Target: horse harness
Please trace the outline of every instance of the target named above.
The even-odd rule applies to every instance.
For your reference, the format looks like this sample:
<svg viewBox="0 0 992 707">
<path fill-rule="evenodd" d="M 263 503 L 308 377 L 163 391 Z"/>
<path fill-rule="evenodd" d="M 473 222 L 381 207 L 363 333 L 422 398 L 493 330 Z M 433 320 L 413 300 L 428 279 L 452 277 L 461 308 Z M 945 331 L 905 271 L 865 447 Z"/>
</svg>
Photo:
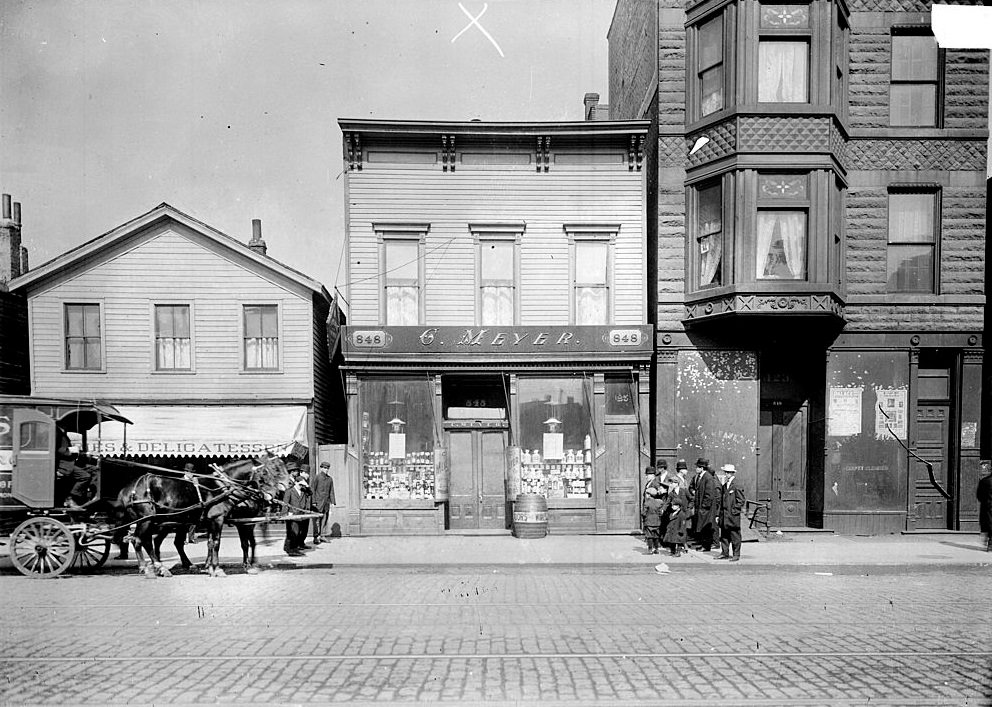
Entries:
<svg viewBox="0 0 992 707">
<path fill-rule="evenodd" d="M 263 468 L 264 464 L 258 467 L 253 466 L 252 473 L 247 482 L 235 480 L 214 464 L 214 472 L 209 475 L 196 474 L 189 472 L 183 473 L 183 479 L 192 485 L 196 491 L 198 503 L 189 507 L 178 509 L 162 506 L 151 498 L 150 480 L 155 474 L 144 474 L 141 478 L 144 488 L 139 497 L 138 483 L 133 490 L 127 507 L 142 503 L 151 504 L 156 508 L 156 515 L 179 515 L 197 508 L 201 509 L 201 516 L 210 508 L 228 499 L 232 500 L 232 508 L 244 505 L 263 496 L 262 492 L 249 485 L 255 483 L 255 474 L 257 470 Z M 204 490 L 209 491 L 214 490 L 203 486 L 197 477 L 216 479 L 224 489 L 221 493 L 204 499 Z"/>
</svg>

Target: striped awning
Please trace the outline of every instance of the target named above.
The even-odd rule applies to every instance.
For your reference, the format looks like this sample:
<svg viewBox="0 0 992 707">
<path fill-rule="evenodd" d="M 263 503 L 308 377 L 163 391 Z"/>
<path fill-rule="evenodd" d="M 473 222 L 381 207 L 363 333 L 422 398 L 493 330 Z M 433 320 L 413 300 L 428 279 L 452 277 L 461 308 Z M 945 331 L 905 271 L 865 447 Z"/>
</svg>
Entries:
<svg viewBox="0 0 992 707">
<path fill-rule="evenodd" d="M 254 456 L 267 451 L 282 456 L 309 448 L 306 406 L 116 406 L 122 415 L 134 423 L 126 426 L 119 423 L 104 423 L 88 432 L 87 442 L 91 453 L 111 457 L 156 456 L 163 457 L 233 457 Z"/>
</svg>

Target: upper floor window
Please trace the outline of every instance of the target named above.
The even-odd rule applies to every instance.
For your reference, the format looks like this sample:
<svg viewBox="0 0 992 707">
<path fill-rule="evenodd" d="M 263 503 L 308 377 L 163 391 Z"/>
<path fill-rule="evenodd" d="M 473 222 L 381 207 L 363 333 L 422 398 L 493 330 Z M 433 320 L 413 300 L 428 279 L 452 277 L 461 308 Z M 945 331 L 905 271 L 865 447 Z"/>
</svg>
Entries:
<svg viewBox="0 0 992 707">
<path fill-rule="evenodd" d="M 102 342 L 100 304 L 65 304 L 65 369 L 70 370 L 102 370 Z"/>
<path fill-rule="evenodd" d="M 244 370 L 273 370 L 279 368 L 279 340 L 278 305 L 243 305 Z"/>
<path fill-rule="evenodd" d="M 385 324 L 399 326 L 420 324 L 420 240 L 402 239 L 385 239 L 384 244 L 384 272 Z"/>
<path fill-rule="evenodd" d="M 939 51 L 935 38 L 929 34 L 892 34 L 892 46 L 890 101 L 890 126 L 937 127 L 937 112 L 939 92 Z"/>
<path fill-rule="evenodd" d="M 173 305 L 155 305 L 155 362 L 156 370 L 191 370 L 191 346 L 190 309 L 189 305 Z"/>
<path fill-rule="evenodd" d="M 478 244 L 479 260 L 479 276 L 480 324 L 484 326 L 511 325 L 515 323 L 516 257 L 517 246 L 515 239 L 491 237 L 480 237 Z"/>
<path fill-rule="evenodd" d="M 696 188 L 696 235 L 697 257 L 697 281 L 700 288 L 722 284 L 722 275 L 721 271 L 723 248 L 723 222 L 722 185 L 719 182 Z"/>
<path fill-rule="evenodd" d="M 609 242 L 604 240 L 581 240 L 574 243 L 574 270 L 573 293 L 575 325 L 600 325 L 609 323 Z"/>
<path fill-rule="evenodd" d="M 758 53 L 758 102 L 803 103 L 809 101 L 809 61 L 811 36 L 810 8 L 809 4 L 769 5 L 761 4 L 760 11 Z"/>
<path fill-rule="evenodd" d="M 939 193 L 935 191 L 895 191 L 889 193 L 889 219 L 887 261 L 887 289 L 891 292 L 905 292 L 936 293 L 936 282 L 935 269 L 938 226 Z"/>
<path fill-rule="evenodd" d="M 723 17 L 719 16 L 699 26 L 697 33 L 697 90 L 700 102 L 700 116 L 706 116 L 724 108 L 724 74 Z"/>
<path fill-rule="evenodd" d="M 809 207 L 808 176 L 788 174 L 758 174 L 755 277 L 759 279 L 777 279 L 806 280 L 807 263 L 807 228 Z"/>
</svg>

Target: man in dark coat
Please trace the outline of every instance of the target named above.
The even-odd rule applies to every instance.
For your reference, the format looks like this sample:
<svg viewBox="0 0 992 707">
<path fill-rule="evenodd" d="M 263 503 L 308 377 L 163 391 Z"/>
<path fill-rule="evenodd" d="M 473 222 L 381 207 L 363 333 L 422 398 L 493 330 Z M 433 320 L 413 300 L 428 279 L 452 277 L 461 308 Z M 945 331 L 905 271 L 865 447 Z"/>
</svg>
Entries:
<svg viewBox="0 0 992 707">
<path fill-rule="evenodd" d="M 309 507 L 309 489 L 307 484 L 296 471 L 293 475 L 294 480 L 287 490 L 283 500 L 286 505 L 285 512 L 289 514 L 298 514 L 302 512 L 306 512 Z M 302 550 L 309 547 L 304 544 L 306 537 L 302 524 L 299 520 L 286 520 L 286 536 L 283 549 L 288 556 L 303 556 Z"/>
<path fill-rule="evenodd" d="M 986 550 L 992 553 L 992 461 L 982 459 L 980 466 L 985 475 L 978 483 L 976 496 L 979 502 L 979 519 L 981 532 L 985 534 Z"/>
<path fill-rule="evenodd" d="M 313 544 L 319 544 L 324 542 L 323 528 L 326 524 L 331 506 L 336 504 L 333 480 L 330 474 L 330 462 L 324 461 L 320 463 L 318 472 L 314 480 L 311 507 L 313 511 L 321 514 L 319 518 L 314 519 Z"/>
<path fill-rule="evenodd" d="M 694 501 L 695 537 L 703 551 L 710 551 L 715 541 L 714 537 L 716 520 L 719 509 L 719 484 L 713 471 L 709 466 L 709 460 L 705 458 L 698 458 L 696 464 L 698 472 Z"/>
<path fill-rule="evenodd" d="M 733 562 L 740 561 L 741 535 L 741 513 L 745 504 L 745 496 L 736 479 L 736 469 L 734 464 L 725 464 L 721 469 L 726 475 L 721 491 L 719 516 L 721 555 L 716 559 L 728 559 Z"/>
</svg>

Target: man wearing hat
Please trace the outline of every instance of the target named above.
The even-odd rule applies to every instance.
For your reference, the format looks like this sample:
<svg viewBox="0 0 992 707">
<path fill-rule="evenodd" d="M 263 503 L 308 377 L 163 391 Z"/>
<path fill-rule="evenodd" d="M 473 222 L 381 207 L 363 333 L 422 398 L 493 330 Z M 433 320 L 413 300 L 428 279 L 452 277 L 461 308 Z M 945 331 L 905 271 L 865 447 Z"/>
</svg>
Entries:
<svg viewBox="0 0 992 707">
<path fill-rule="evenodd" d="M 736 479 L 736 469 L 734 464 L 726 464 L 721 467 L 721 471 L 725 472 L 725 478 L 720 497 L 719 523 L 720 531 L 721 554 L 717 559 L 727 559 L 733 562 L 740 561 L 741 535 L 741 513 L 745 504 L 745 496 Z"/>
<path fill-rule="evenodd" d="M 981 532 L 985 534 L 986 551 L 992 552 L 992 460 L 980 460 L 980 469 L 986 475 L 979 482 L 977 487 L 976 496 L 979 503 L 979 520 Z"/>
<path fill-rule="evenodd" d="M 320 462 L 319 470 L 313 483 L 313 491 L 311 505 L 313 511 L 321 514 L 319 518 L 314 519 L 313 544 L 319 544 L 324 542 L 323 530 L 327 522 L 331 506 L 335 505 L 335 496 L 333 480 L 330 474 L 330 464 L 327 460 Z"/>
<path fill-rule="evenodd" d="M 697 474 L 694 500 L 695 536 L 697 542 L 702 550 L 707 552 L 711 550 L 715 541 L 716 523 L 720 500 L 719 495 L 719 484 L 707 458 L 698 458 L 696 464 Z"/>
</svg>

